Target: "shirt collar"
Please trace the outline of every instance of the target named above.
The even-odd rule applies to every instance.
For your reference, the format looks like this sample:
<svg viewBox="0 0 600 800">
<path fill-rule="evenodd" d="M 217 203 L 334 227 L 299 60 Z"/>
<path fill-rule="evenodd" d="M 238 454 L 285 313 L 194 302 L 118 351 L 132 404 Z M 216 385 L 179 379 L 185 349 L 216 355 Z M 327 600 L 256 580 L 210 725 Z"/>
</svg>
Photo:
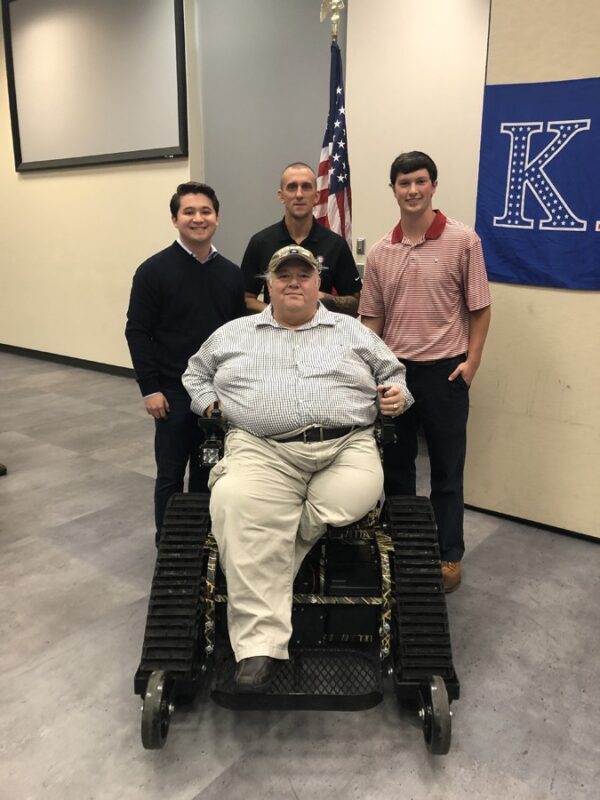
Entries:
<svg viewBox="0 0 600 800">
<path fill-rule="evenodd" d="M 323 226 L 321 226 L 313 215 L 312 223 L 310 231 L 303 241 L 318 239 L 318 234 Z M 281 241 L 285 243 L 290 241 L 294 241 L 291 236 L 287 227 L 284 216 L 280 223 L 280 231 Z"/>
<path fill-rule="evenodd" d="M 211 260 L 216 256 L 218 252 L 212 243 L 210 249 L 208 256 L 203 262 L 188 248 L 184 244 L 179 237 L 176 242 L 190 255 L 196 260 L 203 264 Z"/>
<path fill-rule="evenodd" d="M 445 216 L 441 211 L 436 209 L 435 212 L 435 217 L 432 223 L 425 233 L 424 235 L 424 239 L 435 239 L 439 238 L 444 230 L 447 220 Z M 396 244 L 402 242 L 404 235 L 401 225 L 401 221 L 392 231 L 391 238 L 392 244 Z"/>
<path fill-rule="evenodd" d="M 338 315 L 326 309 L 324 305 L 319 302 L 316 313 L 311 320 L 298 328 L 292 330 L 302 330 L 317 327 L 321 325 L 330 326 L 336 326 L 338 319 Z M 254 317 L 256 327 L 260 327 L 269 325 L 276 328 L 284 328 L 274 318 L 272 312 L 272 305 L 269 305 L 261 312 Z"/>
</svg>

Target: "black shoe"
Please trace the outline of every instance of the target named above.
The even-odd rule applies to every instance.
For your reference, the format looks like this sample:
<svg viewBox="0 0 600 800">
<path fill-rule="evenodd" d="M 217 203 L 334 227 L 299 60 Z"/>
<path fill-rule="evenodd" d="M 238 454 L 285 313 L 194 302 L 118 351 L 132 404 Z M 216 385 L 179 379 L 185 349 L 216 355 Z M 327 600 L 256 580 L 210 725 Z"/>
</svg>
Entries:
<svg viewBox="0 0 600 800">
<path fill-rule="evenodd" d="M 243 659 L 238 663 L 234 678 L 235 687 L 237 692 L 242 693 L 254 693 L 259 692 L 267 687 L 271 682 L 274 676 L 277 665 L 277 659 L 266 656 L 257 656 Z"/>
</svg>

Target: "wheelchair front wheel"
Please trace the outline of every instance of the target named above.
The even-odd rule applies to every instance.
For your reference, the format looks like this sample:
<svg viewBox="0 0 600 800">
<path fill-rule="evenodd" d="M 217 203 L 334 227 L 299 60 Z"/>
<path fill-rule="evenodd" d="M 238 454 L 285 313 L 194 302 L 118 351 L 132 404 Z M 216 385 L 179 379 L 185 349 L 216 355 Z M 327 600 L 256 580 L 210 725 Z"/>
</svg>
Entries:
<svg viewBox="0 0 600 800">
<path fill-rule="evenodd" d="M 142 744 L 145 749 L 162 749 L 167 739 L 171 716 L 174 710 L 173 700 L 173 683 L 166 671 L 156 670 L 151 673 L 147 686 L 142 708 L 141 729 Z"/>
<path fill-rule="evenodd" d="M 449 752 L 451 739 L 451 715 L 448 694 L 445 683 L 442 677 L 438 675 L 433 675 L 421 683 L 418 694 L 419 702 L 419 716 L 422 722 L 424 739 L 429 752 L 436 755 L 444 755 Z"/>
</svg>

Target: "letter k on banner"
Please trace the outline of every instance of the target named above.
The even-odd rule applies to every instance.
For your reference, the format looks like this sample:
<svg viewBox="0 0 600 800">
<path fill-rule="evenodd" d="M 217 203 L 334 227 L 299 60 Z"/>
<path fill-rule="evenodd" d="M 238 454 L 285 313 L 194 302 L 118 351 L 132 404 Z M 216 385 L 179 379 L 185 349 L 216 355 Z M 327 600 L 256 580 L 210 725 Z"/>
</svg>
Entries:
<svg viewBox="0 0 600 800">
<path fill-rule="evenodd" d="M 477 203 L 476 228 L 482 239 L 490 281 L 579 289 L 600 289 L 600 78 L 556 82 L 485 86 Z"/>
</svg>

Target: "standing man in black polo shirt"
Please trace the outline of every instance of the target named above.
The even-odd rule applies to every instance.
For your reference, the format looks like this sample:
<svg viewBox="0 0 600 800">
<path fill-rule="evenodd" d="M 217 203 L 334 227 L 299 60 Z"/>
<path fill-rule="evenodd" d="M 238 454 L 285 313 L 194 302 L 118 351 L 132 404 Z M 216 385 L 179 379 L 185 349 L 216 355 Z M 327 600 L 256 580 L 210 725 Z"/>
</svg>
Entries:
<svg viewBox="0 0 600 800">
<path fill-rule="evenodd" d="M 189 491 L 205 491 L 208 475 L 190 456 L 196 451 L 198 440 L 197 418 L 190 410 L 190 399 L 180 380 L 189 359 L 219 326 L 245 314 L 243 279 L 239 268 L 217 252 L 211 241 L 218 225 L 219 202 L 213 189 L 206 184 L 189 182 L 179 185 L 170 202 L 172 222 L 179 233 L 178 240 L 143 263 L 134 274 L 125 332 L 136 376 L 147 413 L 155 419 L 155 455 L 157 467 L 154 499 L 157 545 L 167 503 L 172 494 L 182 491 L 186 467 L 189 461 Z"/>
<path fill-rule="evenodd" d="M 251 236 L 240 266 L 244 275 L 246 306 L 251 312 L 261 312 L 270 300 L 263 276 L 273 253 L 285 245 L 298 244 L 312 252 L 320 263 L 321 286 L 318 299 L 330 310 L 356 316 L 360 294 L 361 282 L 352 253 L 345 239 L 316 222 L 312 212 L 318 198 L 316 175 L 312 168 L 302 162 L 295 162 L 286 167 L 281 176 L 278 198 L 285 208 L 284 219 Z M 264 302 L 257 299 L 264 287 Z"/>
</svg>

